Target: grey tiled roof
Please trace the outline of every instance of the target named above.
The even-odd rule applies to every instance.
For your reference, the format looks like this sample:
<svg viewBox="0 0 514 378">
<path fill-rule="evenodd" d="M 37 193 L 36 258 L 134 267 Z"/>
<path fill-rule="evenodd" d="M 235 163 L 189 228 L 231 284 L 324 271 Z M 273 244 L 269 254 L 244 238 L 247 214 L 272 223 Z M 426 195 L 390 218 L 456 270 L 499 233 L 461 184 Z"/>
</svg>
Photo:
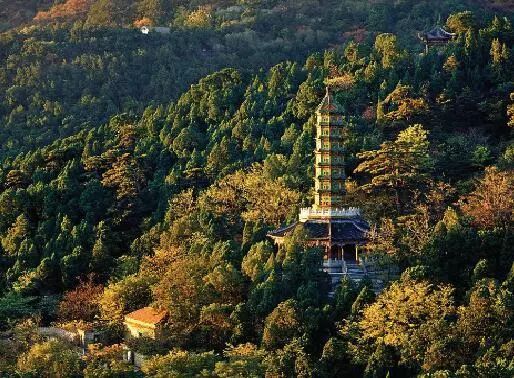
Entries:
<svg viewBox="0 0 514 378">
<path fill-rule="evenodd" d="M 271 237 L 281 238 L 289 235 L 300 225 L 304 227 L 304 228 L 312 239 L 318 239 L 331 240 L 335 242 L 354 241 L 365 241 L 367 232 L 369 231 L 369 225 L 365 220 L 359 217 L 354 218 L 325 220 L 308 220 L 305 222 L 296 222 L 292 224 L 270 232 L 267 234 Z"/>
<path fill-rule="evenodd" d="M 437 26 L 425 33 L 424 32 L 424 37 L 429 40 L 447 40 L 452 39 L 455 35 L 454 33 L 450 33 L 438 26 Z"/>
</svg>

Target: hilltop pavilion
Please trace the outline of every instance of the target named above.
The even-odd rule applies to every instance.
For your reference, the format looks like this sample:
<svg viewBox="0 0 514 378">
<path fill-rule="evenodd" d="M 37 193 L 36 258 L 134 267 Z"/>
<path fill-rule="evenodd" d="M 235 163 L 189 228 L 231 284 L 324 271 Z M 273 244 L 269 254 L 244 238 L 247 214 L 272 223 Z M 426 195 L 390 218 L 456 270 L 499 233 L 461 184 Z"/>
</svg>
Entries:
<svg viewBox="0 0 514 378">
<path fill-rule="evenodd" d="M 438 46 L 445 45 L 456 38 L 457 34 L 455 33 L 450 33 L 438 25 L 427 32 L 421 33 L 418 34 L 419 39 L 425 43 L 426 52 L 428 52 L 429 48 L 433 46 Z"/>
</svg>

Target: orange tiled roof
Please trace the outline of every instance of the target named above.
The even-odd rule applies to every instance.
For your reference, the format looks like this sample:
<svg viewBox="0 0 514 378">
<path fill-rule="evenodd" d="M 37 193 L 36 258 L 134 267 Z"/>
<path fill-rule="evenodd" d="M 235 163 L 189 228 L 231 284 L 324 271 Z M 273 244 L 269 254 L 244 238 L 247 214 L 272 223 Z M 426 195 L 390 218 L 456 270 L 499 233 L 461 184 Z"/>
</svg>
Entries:
<svg viewBox="0 0 514 378">
<path fill-rule="evenodd" d="M 165 311 L 160 311 L 155 309 L 151 307 L 145 307 L 125 315 L 125 319 L 133 320 L 144 323 L 151 324 L 157 324 L 163 321 L 167 315 Z"/>
</svg>

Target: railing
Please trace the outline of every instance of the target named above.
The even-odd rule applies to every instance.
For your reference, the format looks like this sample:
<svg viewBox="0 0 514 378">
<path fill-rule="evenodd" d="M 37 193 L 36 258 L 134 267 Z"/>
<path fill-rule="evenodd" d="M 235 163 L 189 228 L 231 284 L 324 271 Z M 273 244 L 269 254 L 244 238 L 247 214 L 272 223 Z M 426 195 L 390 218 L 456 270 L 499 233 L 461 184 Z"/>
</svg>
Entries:
<svg viewBox="0 0 514 378">
<path fill-rule="evenodd" d="M 317 119 L 317 121 L 318 125 L 323 126 L 335 126 L 333 127 L 342 126 L 344 121 L 335 119 L 327 120 L 323 120 Z"/>
<path fill-rule="evenodd" d="M 317 147 L 314 151 L 314 152 L 319 153 L 325 153 L 341 152 L 345 152 L 345 151 L 344 147 L 338 147 L 332 146 L 330 147 Z"/>
<path fill-rule="evenodd" d="M 318 166 L 320 167 L 337 166 L 344 166 L 344 162 L 341 158 L 340 160 L 335 160 L 322 162 L 320 161 L 315 163 L 317 167 Z"/>
<path fill-rule="evenodd" d="M 338 267 L 342 267 L 344 260 L 336 260 L 328 259 L 323 262 L 323 266 L 329 268 Z"/>
<path fill-rule="evenodd" d="M 328 259 L 323 262 L 323 268 L 327 270 L 327 273 L 342 273 L 343 275 L 347 275 L 348 271 L 346 263 L 344 260 L 336 260 Z"/>
<path fill-rule="evenodd" d="M 304 208 L 300 209 L 299 218 L 300 221 L 305 221 L 309 219 L 318 218 L 350 218 L 360 216 L 360 208 L 351 207 L 350 208 L 340 209 L 322 209 Z"/>
<path fill-rule="evenodd" d="M 319 180 L 344 180 L 346 177 L 343 173 L 337 174 L 334 173 L 333 175 L 328 174 L 322 175 L 318 175 L 316 178 Z"/>
</svg>

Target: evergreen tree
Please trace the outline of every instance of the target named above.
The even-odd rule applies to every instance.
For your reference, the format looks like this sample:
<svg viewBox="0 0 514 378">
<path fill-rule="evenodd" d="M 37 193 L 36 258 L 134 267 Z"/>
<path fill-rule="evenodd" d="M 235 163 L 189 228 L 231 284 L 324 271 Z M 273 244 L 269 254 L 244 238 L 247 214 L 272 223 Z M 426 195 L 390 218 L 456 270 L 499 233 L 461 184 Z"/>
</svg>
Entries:
<svg viewBox="0 0 514 378">
<path fill-rule="evenodd" d="M 392 142 L 385 142 L 381 145 L 379 150 L 362 152 L 357 156 L 363 160 L 354 171 L 370 174 L 372 178 L 370 183 L 363 186 L 363 190 L 391 189 L 394 193 L 397 209 L 401 208 L 402 199 L 406 195 L 408 191 L 416 189 L 428 179 L 428 174 L 431 170 L 432 164 L 429 154 L 428 132 L 420 125 L 414 125 L 400 132 L 396 140 Z"/>
</svg>

